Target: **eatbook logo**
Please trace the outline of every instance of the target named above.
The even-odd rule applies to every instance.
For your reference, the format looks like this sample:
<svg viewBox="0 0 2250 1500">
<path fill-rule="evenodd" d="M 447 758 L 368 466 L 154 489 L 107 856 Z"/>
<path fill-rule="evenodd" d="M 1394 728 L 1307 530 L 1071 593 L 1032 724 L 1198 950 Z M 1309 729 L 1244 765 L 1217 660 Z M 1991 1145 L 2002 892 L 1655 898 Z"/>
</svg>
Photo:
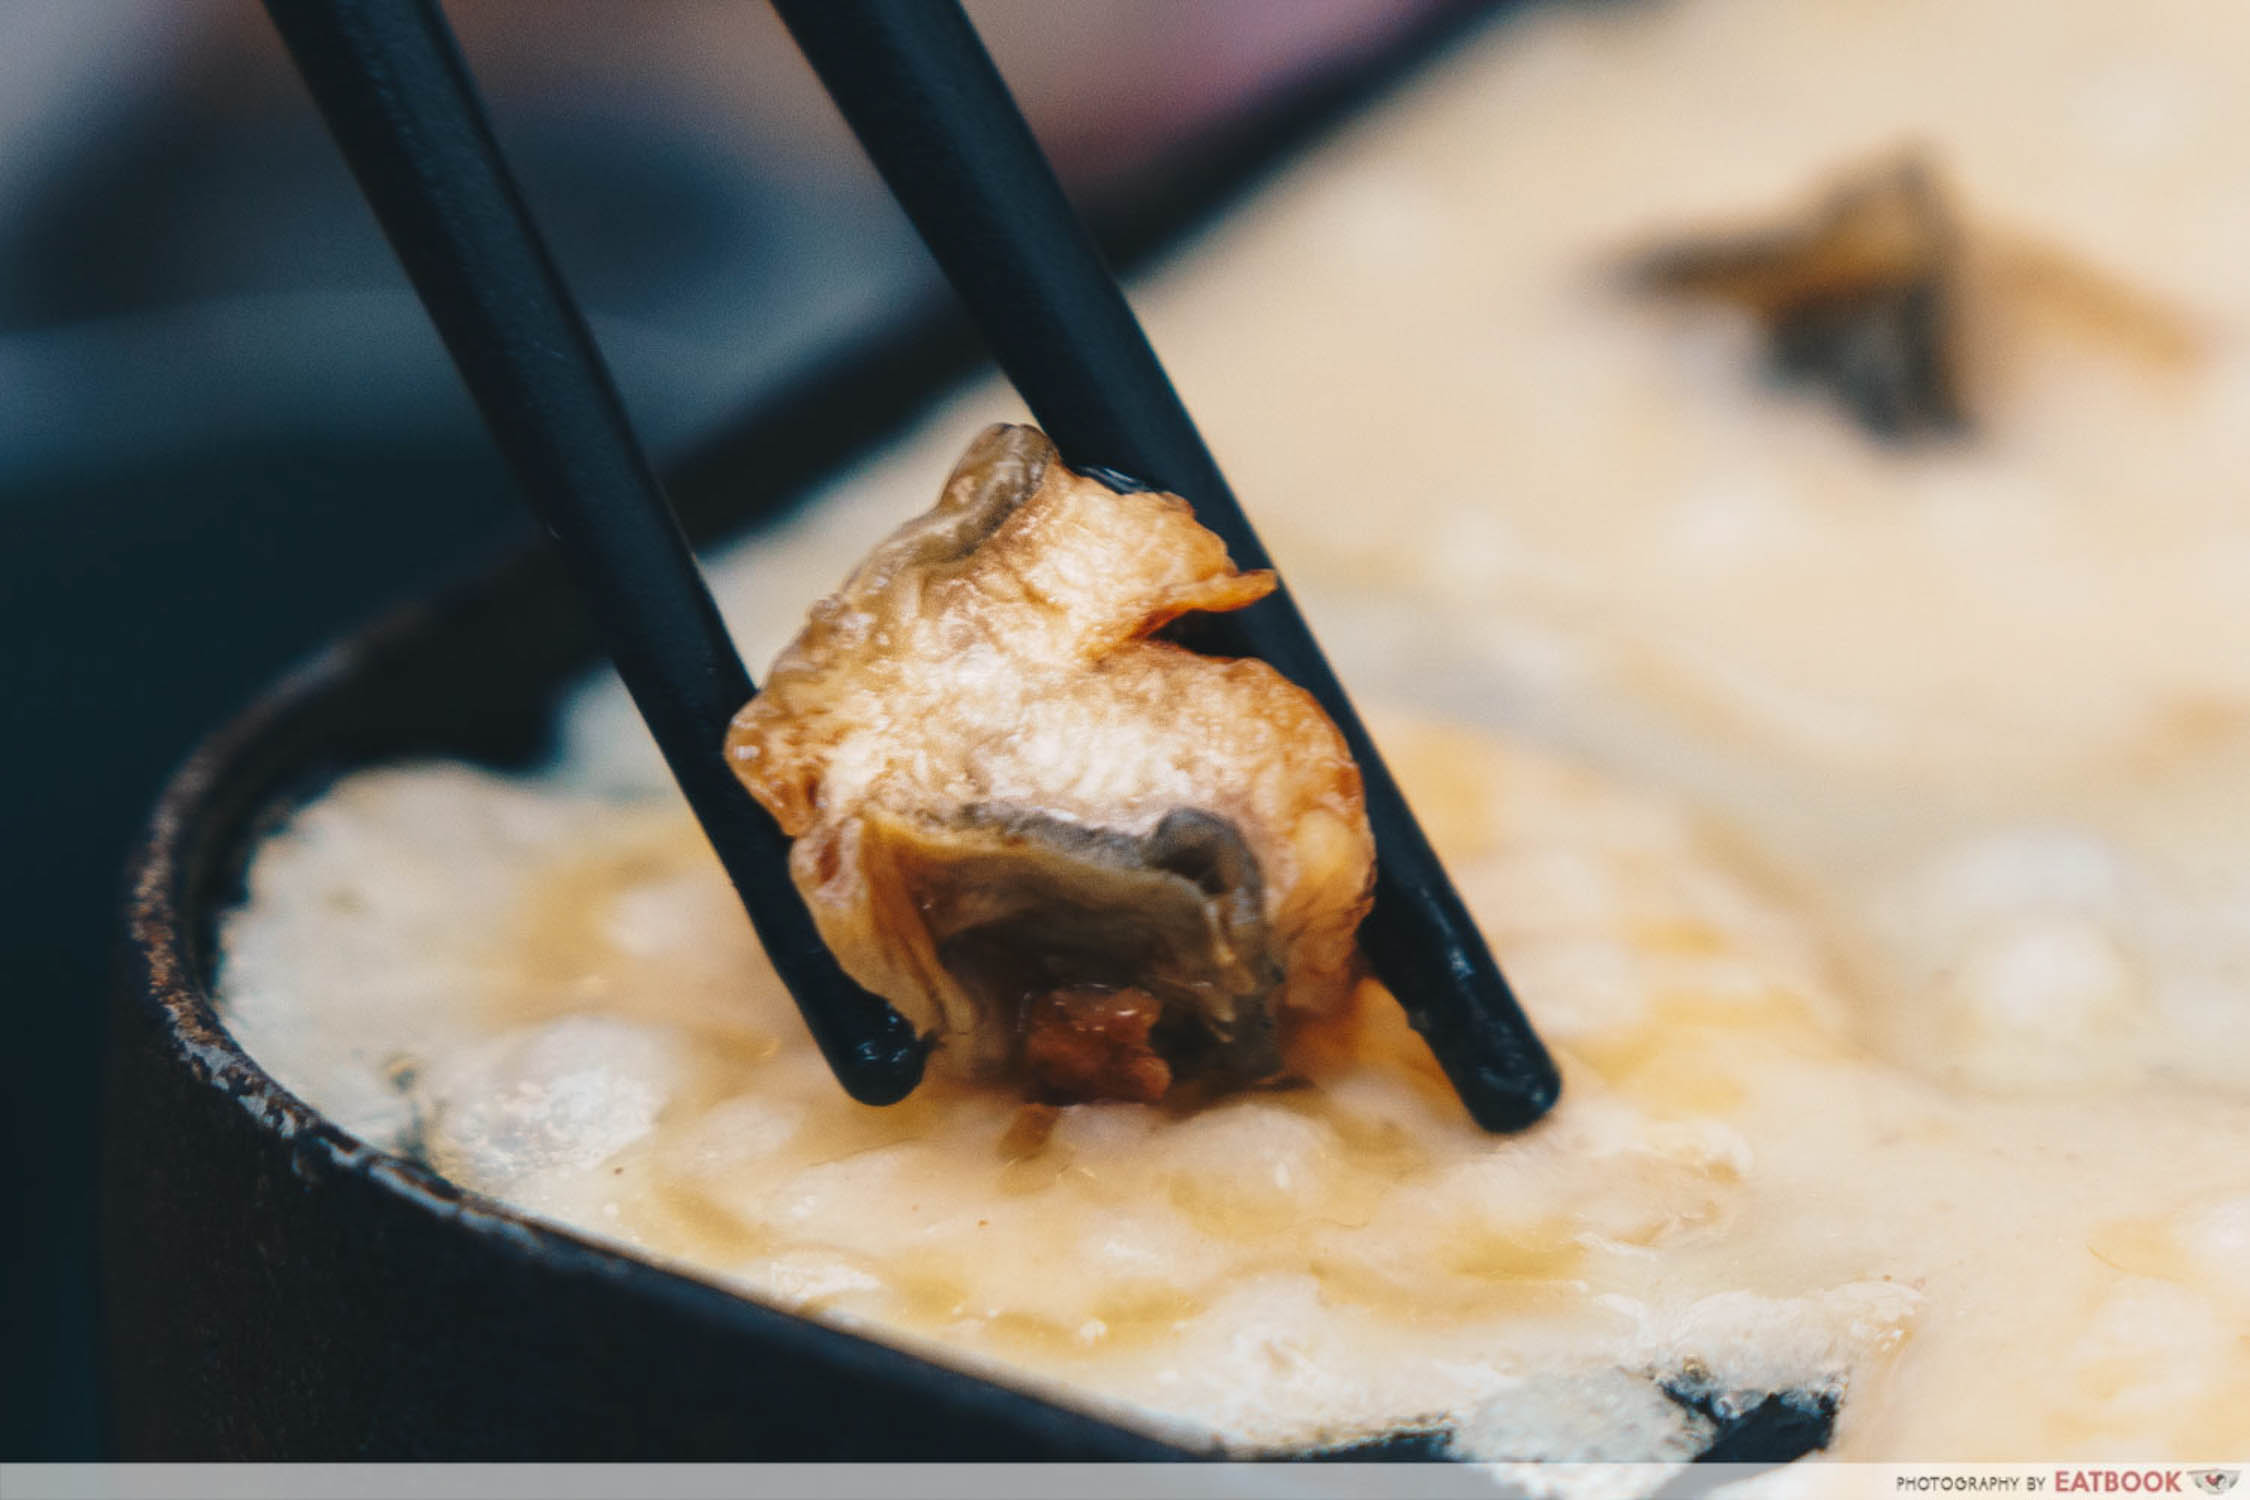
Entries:
<svg viewBox="0 0 2250 1500">
<path fill-rule="evenodd" d="M 2190 1472 L 2190 1478 L 2198 1490 L 2207 1495 L 2215 1496 L 2224 1494 L 2234 1489 L 2240 1477 L 2240 1470 L 2209 1469 Z"/>
</svg>

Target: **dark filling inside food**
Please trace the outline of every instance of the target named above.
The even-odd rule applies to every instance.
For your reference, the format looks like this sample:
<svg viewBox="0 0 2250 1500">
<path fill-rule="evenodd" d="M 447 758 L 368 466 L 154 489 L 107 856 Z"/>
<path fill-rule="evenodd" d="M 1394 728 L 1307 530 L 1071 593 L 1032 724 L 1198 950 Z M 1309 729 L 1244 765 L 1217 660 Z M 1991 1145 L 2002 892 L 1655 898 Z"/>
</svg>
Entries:
<svg viewBox="0 0 2250 1500">
<path fill-rule="evenodd" d="M 1634 268 L 1637 281 L 1662 293 L 1728 302 L 1753 314 L 1764 330 L 1770 363 L 1781 378 L 1825 390 L 1870 434 L 1890 442 L 1942 437 L 1969 425 L 1960 394 L 1958 318 L 1960 245 L 1953 219 L 1925 163 L 1910 156 L 1844 183 L 1801 224 L 1727 238 L 1686 240 L 1645 255 Z"/>
<path fill-rule="evenodd" d="M 1173 1082 L 1172 1065 L 1158 1049 L 1151 1035 L 1163 1014 L 1162 1004 L 1140 989 L 1059 989 L 1032 998 L 1022 1011 L 1022 1058 L 1027 1075 L 1041 1096 L 1060 1100 L 1119 1099 L 1148 1103 L 1162 1099 Z"/>
<path fill-rule="evenodd" d="M 910 845 L 900 851 L 901 874 L 946 970 L 979 998 L 988 1014 L 1013 1019 L 1017 1059 L 1035 1096 L 1057 1102 L 1112 1098 L 1154 1102 L 1187 1077 L 1251 1083 L 1279 1071 L 1279 1046 L 1269 1000 L 1282 976 L 1270 956 L 1261 875 L 1255 858 L 1231 822 L 1199 809 L 1175 809 L 1144 837 L 1088 828 L 1036 812 L 979 806 L 965 809 L 955 827 L 933 836 L 920 860 Z"/>
</svg>

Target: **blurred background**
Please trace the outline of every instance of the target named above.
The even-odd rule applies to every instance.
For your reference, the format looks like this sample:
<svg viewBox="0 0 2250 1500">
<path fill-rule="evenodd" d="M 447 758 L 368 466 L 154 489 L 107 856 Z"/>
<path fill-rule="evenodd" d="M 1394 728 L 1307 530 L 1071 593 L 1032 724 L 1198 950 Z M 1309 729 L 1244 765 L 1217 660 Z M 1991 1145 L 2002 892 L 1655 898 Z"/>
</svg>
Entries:
<svg viewBox="0 0 2250 1500">
<path fill-rule="evenodd" d="M 0 1458 L 85 1459 L 101 1451 L 93 1190 L 102 1012 L 113 968 L 122 867 L 160 782 L 198 739 L 292 661 L 394 600 L 464 574 L 529 535 L 464 395 L 256 6 L 248 0 L 6 0 L 0 7 L 0 693 L 14 714 L 0 827 L 0 934 L 11 1056 L 0 1200 L 7 1205 Z M 448 11 L 494 110 L 496 126 L 661 467 L 756 463 L 727 433 L 740 415 L 856 350 L 899 350 L 898 329 L 921 329 L 910 384 L 926 385 L 975 357 L 934 273 L 766 7 L 741 0 L 453 0 Z M 1074 191 L 1122 261 L 1207 212 L 1334 113 L 1495 7 L 1446 0 L 971 0 L 969 9 Z"/>
</svg>

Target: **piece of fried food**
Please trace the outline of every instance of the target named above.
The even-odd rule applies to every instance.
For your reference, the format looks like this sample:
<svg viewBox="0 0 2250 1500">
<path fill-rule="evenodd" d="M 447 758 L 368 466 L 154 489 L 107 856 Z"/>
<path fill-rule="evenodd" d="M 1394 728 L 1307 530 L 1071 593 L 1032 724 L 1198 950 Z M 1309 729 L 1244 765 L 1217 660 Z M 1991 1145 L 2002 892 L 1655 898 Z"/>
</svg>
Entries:
<svg viewBox="0 0 2250 1500">
<path fill-rule="evenodd" d="M 1824 389 L 1872 436 L 1888 443 L 1946 439 L 1970 432 L 1987 417 L 2007 376 L 2024 366 L 2089 354 L 2156 373 L 2192 367 L 2202 353 L 2202 339 L 2190 316 L 2059 246 L 1972 221 L 1927 154 L 1909 148 L 1839 174 L 1813 205 L 1772 226 L 1672 242 L 1630 258 L 1630 279 L 1653 292 L 1733 304 L 1752 315 L 1764 331 L 1770 363 L 1780 376 Z"/>
<path fill-rule="evenodd" d="M 1959 341 L 1954 329 L 1960 288 L 1960 230 L 1932 169 L 1918 154 L 1907 153 L 1844 177 L 1804 219 L 1738 236 L 1675 243 L 1637 259 L 1633 274 L 1651 289 L 1730 302 L 1749 310 L 1766 329 L 1772 361 L 1779 373 L 1826 387 L 1871 435 L 1892 440 L 1957 432 L 1968 423 L 1960 392 Z"/>
<path fill-rule="evenodd" d="M 1027 426 L 992 426 L 973 442 L 933 508 L 880 543 L 839 592 L 821 601 L 727 736 L 729 764 L 792 838 L 792 877 L 846 971 L 946 1042 L 945 1053 L 983 1074 L 1013 1072 L 1044 1098 L 1157 1098 L 1187 1075 L 1241 1083 L 1274 1074 L 1285 1015 L 1329 1009 L 1346 997 L 1356 968 L 1355 929 L 1370 904 L 1374 852 L 1357 771 L 1339 734 L 1310 696 L 1259 661 L 1208 658 L 1151 635 L 1184 613 L 1244 608 L 1273 589 L 1271 573 L 1241 573 L 1176 495 L 1118 492 L 1066 468 L 1045 435 Z"/>
</svg>

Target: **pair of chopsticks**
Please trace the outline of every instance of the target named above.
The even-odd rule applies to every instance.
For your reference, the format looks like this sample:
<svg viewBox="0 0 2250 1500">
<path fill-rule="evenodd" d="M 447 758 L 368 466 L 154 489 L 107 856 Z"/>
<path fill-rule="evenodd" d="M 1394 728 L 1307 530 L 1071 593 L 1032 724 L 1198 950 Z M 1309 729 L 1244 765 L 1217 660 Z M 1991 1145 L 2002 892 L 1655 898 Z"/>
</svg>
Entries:
<svg viewBox="0 0 2250 1500">
<path fill-rule="evenodd" d="M 904 1018 L 844 975 L 786 876 L 786 839 L 726 767 L 720 749 L 728 723 L 754 691 L 594 344 L 504 164 L 467 70 L 435 0 L 267 0 L 268 10 L 534 510 L 556 541 L 619 671 L 837 1078 L 857 1100 L 886 1104 L 910 1092 L 921 1076 L 925 1047 Z M 1035 417 L 1074 467 L 1182 494 L 1245 570 L 1271 564 L 957 0 L 775 0 L 777 10 L 942 267 Z M 1487 1130 L 1517 1130 L 1543 1115 L 1560 1090 L 1555 1069 L 1285 587 L 1249 610 L 1204 622 L 1200 643 L 1263 659 L 1312 694 L 1341 730 L 1362 774 L 1379 856 L 1375 903 L 1360 935 L 1371 964 L 1422 1033 L 1472 1116 Z"/>
</svg>

